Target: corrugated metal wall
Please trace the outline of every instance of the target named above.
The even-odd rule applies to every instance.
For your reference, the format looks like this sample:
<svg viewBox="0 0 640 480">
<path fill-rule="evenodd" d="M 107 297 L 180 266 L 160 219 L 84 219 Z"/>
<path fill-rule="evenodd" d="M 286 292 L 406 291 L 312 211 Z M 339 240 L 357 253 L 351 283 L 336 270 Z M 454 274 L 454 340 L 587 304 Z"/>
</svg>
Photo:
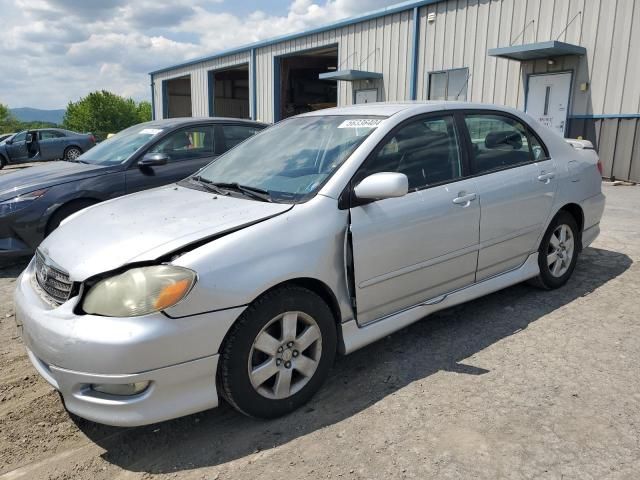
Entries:
<svg viewBox="0 0 640 480">
<path fill-rule="evenodd" d="M 330 45 L 338 44 L 338 69 L 354 69 L 374 71 L 383 73 L 385 82 L 375 83 L 380 89 L 380 100 L 400 100 L 408 98 L 409 94 L 411 54 L 410 42 L 411 34 L 412 10 L 398 14 L 382 17 L 353 25 L 308 36 L 257 49 L 256 61 L 257 83 L 257 119 L 269 122 L 274 121 L 274 57 Z M 346 82 L 338 82 L 338 105 L 352 104 L 353 84 Z"/>
<path fill-rule="evenodd" d="M 246 64 L 250 62 L 250 52 L 244 52 L 238 54 L 220 58 L 187 67 L 180 68 L 171 71 L 156 74 L 153 79 L 154 85 L 154 94 L 155 118 L 162 118 L 163 112 L 162 81 L 186 75 L 190 75 L 191 79 L 191 87 L 192 115 L 196 117 L 209 115 L 209 100 L 208 71 L 226 68 L 237 65 Z"/>
<path fill-rule="evenodd" d="M 572 119 L 569 124 L 569 137 L 582 136 L 591 140 L 597 145 L 599 154 L 603 164 L 603 173 L 604 177 L 640 182 L 640 118 L 616 118 L 612 119 Z"/>
<path fill-rule="evenodd" d="M 570 116 L 637 114 L 640 110 L 640 56 L 636 51 L 640 45 L 640 0 L 446 0 L 419 8 L 419 41 L 416 83 L 417 99 L 427 99 L 428 72 L 453 68 L 469 67 L 468 101 L 504 104 L 524 109 L 526 80 L 529 74 L 559 71 L 573 71 L 573 80 Z M 357 23 L 256 48 L 257 118 L 264 121 L 274 121 L 274 57 L 329 45 L 338 45 L 340 70 L 348 68 L 381 72 L 385 78 L 368 85 L 364 82 L 338 82 L 338 105 L 352 104 L 354 88 L 378 87 L 380 101 L 410 100 L 412 52 L 413 8 L 405 11 L 362 21 Z M 570 119 L 570 134 L 579 133 L 597 143 L 608 173 L 618 178 L 638 180 L 640 173 L 638 119 Z M 191 73 L 193 115 L 208 115 L 207 71 L 250 61 L 249 51 L 154 75 L 156 118 L 162 115 L 162 80 Z M 556 39 L 584 46 L 588 50 L 585 57 L 558 57 L 551 65 L 545 60 L 521 63 L 487 56 L 487 49 Z M 429 13 L 435 13 L 435 22 L 428 22 Z M 584 92 L 579 85 L 589 84 Z"/>
<path fill-rule="evenodd" d="M 421 8 L 418 77 L 418 99 L 426 99 L 428 90 L 428 72 L 452 68 L 469 67 L 468 99 L 472 101 L 503 104 L 524 109 L 526 81 L 528 74 L 567 71 L 573 71 L 573 80 L 570 116 L 638 114 L 640 110 L 640 57 L 637 51 L 640 46 L 640 0 L 449 0 Z M 573 137 L 580 135 L 594 142 L 604 163 L 604 176 L 640 182 L 640 118 L 569 118 L 569 135 Z M 522 63 L 486 56 L 489 48 L 556 40 L 582 45 L 588 50 L 585 57 L 568 56 L 556 58 L 553 65 L 543 60 Z M 436 19 L 432 24 L 427 21 L 428 13 L 435 13 Z M 587 91 L 581 91 L 580 86 L 588 83 Z"/>
<path fill-rule="evenodd" d="M 427 99 L 427 72 L 451 68 L 468 67 L 470 71 L 468 98 L 472 101 L 504 104 L 524 109 L 526 74 L 568 70 L 574 71 L 572 107 L 572 115 L 636 113 L 640 110 L 640 57 L 633 47 L 640 48 L 640 0 L 449 0 L 420 8 L 420 44 L 418 74 L 418 99 Z M 492 48 L 546 41 L 557 40 L 581 45 L 587 48 L 587 57 L 558 57 L 551 66 L 545 60 L 521 63 L 487 56 L 487 50 Z M 590 88 L 584 92 L 579 90 L 580 83 L 590 82 Z M 432 24 L 427 21 L 428 13 L 435 13 L 436 17 Z"/>
</svg>

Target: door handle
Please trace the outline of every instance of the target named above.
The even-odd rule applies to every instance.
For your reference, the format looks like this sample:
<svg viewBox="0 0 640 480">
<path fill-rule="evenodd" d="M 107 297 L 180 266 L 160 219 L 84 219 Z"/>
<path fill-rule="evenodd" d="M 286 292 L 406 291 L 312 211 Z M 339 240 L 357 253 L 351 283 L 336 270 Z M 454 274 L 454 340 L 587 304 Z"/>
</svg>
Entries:
<svg viewBox="0 0 640 480">
<path fill-rule="evenodd" d="M 555 173 L 552 172 L 546 173 L 544 171 L 536 178 L 540 181 L 545 183 L 549 183 L 555 176 Z"/>
<path fill-rule="evenodd" d="M 468 206 L 472 200 L 473 202 L 477 197 L 476 193 L 471 193 L 467 194 L 466 192 L 460 192 L 459 194 L 458 192 L 458 197 L 454 198 L 452 202 L 457 205 Z"/>
</svg>

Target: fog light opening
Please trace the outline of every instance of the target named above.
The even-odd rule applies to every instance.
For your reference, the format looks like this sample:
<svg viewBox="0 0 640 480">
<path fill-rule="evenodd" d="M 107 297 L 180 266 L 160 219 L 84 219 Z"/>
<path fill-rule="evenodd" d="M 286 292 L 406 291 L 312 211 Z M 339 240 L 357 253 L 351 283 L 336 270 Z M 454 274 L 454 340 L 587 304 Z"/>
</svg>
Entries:
<svg viewBox="0 0 640 480">
<path fill-rule="evenodd" d="M 150 381 L 139 382 L 126 384 L 93 384 L 89 387 L 95 391 L 101 393 L 118 396 L 130 396 L 139 394 L 145 391 L 150 386 Z"/>
</svg>

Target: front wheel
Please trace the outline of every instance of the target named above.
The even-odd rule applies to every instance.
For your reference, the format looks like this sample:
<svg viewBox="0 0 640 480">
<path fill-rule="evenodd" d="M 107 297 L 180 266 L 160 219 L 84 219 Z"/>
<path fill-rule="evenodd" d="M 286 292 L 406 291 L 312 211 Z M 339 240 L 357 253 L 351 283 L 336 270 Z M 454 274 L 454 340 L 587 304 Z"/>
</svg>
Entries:
<svg viewBox="0 0 640 480">
<path fill-rule="evenodd" d="M 561 210 L 552 221 L 544 235 L 539 248 L 538 260 L 540 272 L 536 283 L 543 288 L 550 289 L 558 288 L 566 284 L 574 271 L 578 255 L 579 237 L 578 226 L 573 216 L 567 212 Z"/>
<path fill-rule="evenodd" d="M 221 362 L 218 378 L 222 394 L 233 407 L 247 415 L 264 418 L 272 418 L 286 414 L 305 404 L 321 386 L 327 375 L 335 357 L 337 338 L 334 318 L 327 304 L 316 293 L 301 287 L 291 286 L 277 289 L 264 295 L 249 306 L 232 329 L 221 352 Z"/>
</svg>

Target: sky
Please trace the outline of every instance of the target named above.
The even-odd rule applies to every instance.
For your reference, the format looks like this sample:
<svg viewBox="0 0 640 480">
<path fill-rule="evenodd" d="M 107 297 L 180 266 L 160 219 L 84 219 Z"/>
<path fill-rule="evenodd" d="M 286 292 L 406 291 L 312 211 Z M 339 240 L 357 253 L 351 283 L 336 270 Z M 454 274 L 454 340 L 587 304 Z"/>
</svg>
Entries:
<svg viewBox="0 0 640 480">
<path fill-rule="evenodd" d="M 92 91 L 104 89 L 138 100 L 150 100 L 149 71 L 256 41 L 306 29 L 393 4 L 399 0 L 47 0 L 0 0 L 0 18 L 3 25 L 0 37 L 0 102 L 13 108 L 28 107 L 48 109 L 65 108 L 69 101 L 76 101 Z"/>
</svg>

